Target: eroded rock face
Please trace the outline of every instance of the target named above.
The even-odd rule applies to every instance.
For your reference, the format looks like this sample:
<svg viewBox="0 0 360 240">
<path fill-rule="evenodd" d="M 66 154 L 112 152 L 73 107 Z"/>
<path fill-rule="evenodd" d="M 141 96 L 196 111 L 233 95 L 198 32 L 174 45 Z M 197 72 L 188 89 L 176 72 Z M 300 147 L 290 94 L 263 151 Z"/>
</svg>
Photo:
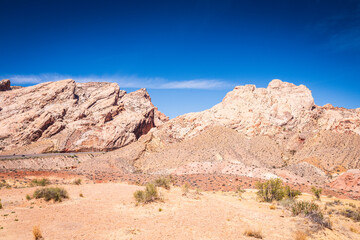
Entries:
<svg viewBox="0 0 360 240">
<path fill-rule="evenodd" d="M 0 91 L 4 91 L 11 90 L 10 84 L 10 80 L 8 79 L 3 79 L 5 80 L 1 80 L 0 83 Z"/>
<path fill-rule="evenodd" d="M 33 86 L 0 93 L 0 106 L 1 110 L 0 121 L 0 149 L 4 152 L 17 148 L 24 149 L 30 145 L 36 146 L 36 152 L 61 151 L 89 151 L 108 150 L 118 148 L 136 140 L 152 128 L 163 123 L 164 119 L 151 102 L 150 96 L 144 88 L 128 94 L 115 83 L 77 83 L 73 80 L 63 80 L 61 81 L 44 83 Z"/>
<path fill-rule="evenodd" d="M 222 102 L 207 110 L 200 112 L 186 114 L 171 120 L 153 132 L 156 136 L 160 137 L 163 141 L 168 143 L 180 141 L 186 138 L 190 138 L 198 134 L 207 127 L 219 125 L 231 128 L 250 137 L 261 135 L 269 136 L 281 144 L 285 144 L 288 150 L 298 149 L 301 144 L 310 136 L 317 132 L 328 130 L 343 133 L 353 133 L 360 134 L 360 112 L 357 110 L 352 110 L 327 106 L 321 107 L 314 104 L 314 100 L 309 89 L 302 85 L 298 86 L 278 80 L 274 80 L 269 83 L 268 88 L 257 88 L 253 85 L 238 86 L 226 95 Z"/>
</svg>

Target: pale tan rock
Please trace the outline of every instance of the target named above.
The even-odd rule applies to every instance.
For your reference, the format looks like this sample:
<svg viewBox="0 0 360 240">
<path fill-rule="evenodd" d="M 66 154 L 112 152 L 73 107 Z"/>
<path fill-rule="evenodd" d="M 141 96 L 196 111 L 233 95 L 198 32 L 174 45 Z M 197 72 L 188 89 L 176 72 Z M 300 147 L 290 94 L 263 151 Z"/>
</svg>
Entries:
<svg viewBox="0 0 360 240">
<path fill-rule="evenodd" d="M 1 109 L 0 122 L 0 150 L 6 151 L 46 139 L 50 139 L 53 144 L 52 151 L 73 151 L 106 150 L 118 148 L 136 140 L 142 135 L 147 133 L 151 128 L 156 126 L 155 119 L 159 125 L 165 119 L 156 112 L 147 91 L 143 89 L 127 94 L 115 83 L 77 83 L 73 80 L 69 79 L 60 81 L 44 83 L 33 86 L 0 93 L 0 105 Z"/>
</svg>

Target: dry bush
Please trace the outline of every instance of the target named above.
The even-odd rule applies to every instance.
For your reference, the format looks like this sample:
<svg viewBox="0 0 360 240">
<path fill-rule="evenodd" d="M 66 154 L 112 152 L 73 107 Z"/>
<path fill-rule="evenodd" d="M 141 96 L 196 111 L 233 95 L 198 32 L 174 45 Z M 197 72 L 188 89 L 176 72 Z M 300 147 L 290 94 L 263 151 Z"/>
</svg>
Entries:
<svg viewBox="0 0 360 240">
<path fill-rule="evenodd" d="M 260 239 L 264 239 L 263 238 L 261 231 L 262 230 L 256 230 L 249 228 L 245 230 L 244 235 L 247 236 L 256 238 Z"/>
<path fill-rule="evenodd" d="M 294 238 L 296 240 L 306 240 L 308 236 L 305 232 L 301 231 L 296 231 L 294 235 L 295 235 Z"/>
<path fill-rule="evenodd" d="M 0 209 L 4 208 L 3 207 L 1 202 L 1 198 L 0 200 Z"/>
<path fill-rule="evenodd" d="M 0 185 L 0 189 L 3 187 L 7 188 L 11 188 L 11 185 L 6 182 L 7 181 L 3 179 L 2 181 L 1 179 Z"/>
<path fill-rule="evenodd" d="M 297 201 L 292 204 L 291 209 L 294 216 L 300 215 L 301 214 L 308 218 L 313 222 L 330 229 L 332 228 L 332 225 L 329 219 L 325 219 L 322 212 L 321 211 L 319 206 L 315 203 L 307 201 Z"/>
<path fill-rule="evenodd" d="M 188 183 L 184 183 L 186 184 L 182 185 L 182 188 L 183 196 L 186 196 L 189 192 L 189 184 Z"/>
<path fill-rule="evenodd" d="M 41 240 L 45 239 L 43 237 L 39 226 L 33 226 L 33 230 L 32 231 L 34 238 L 34 240 Z"/>
<path fill-rule="evenodd" d="M 167 190 L 171 189 L 170 188 L 170 179 L 165 177 L 161 177 L 159 178 L 154 181 L 154 185 L 157 187 L 162 187 Z"/>
<path fill-rule="evenodd" d="M 134 192 L 134 197 L 137 203 L 149 203 L 158 200 L 160 200 L 159 194 L 155 185 L 150 183 L 148 183 L 144 191 L 140 190 Z"/>
<path fill-rule="evenodd" d="M 30 184 L 31 187 L 38 186 L 45 186 L 51 184 L 50 180 L 45 178 L 41 178 L 43 179 L 33 179 Z"/>
<path fill-rule="evenodd" d="M 270 207 L 268 207 L 272 210 L 275 210 L 276 208 L 276 206 L 274 205 L 270 205 Z"/>
<path fill-rule="evenodd" d="M 360 210 L 358 209 L 359 210 L 353 209 L 355 210 L 351 209 L 344 209 L 339 213 L 342 215 L 355 221 L 355 222 L 359 222 L 360 220 Z"/>
<path fill-rule="evenodd" d="M 69 198 L 68 193 L 64 188 L 54 187 L 46 187 L 48 188 L 37 189 L 33 194 L 33 198 L 37 198 L 36 199 L 40 198 L 44 198 L 46 200 L 44 201 L 49 201 L 52 199 L 56 202 L 61 202 L 63 199 L 68 198 Z"/>
<path fill-rule="evenodd" d="M 79 179 L 74 180 L 73 183 L 75 185 L 81 185 L 82 181 L 83 180 L 79 178 Z"/>
</svg>

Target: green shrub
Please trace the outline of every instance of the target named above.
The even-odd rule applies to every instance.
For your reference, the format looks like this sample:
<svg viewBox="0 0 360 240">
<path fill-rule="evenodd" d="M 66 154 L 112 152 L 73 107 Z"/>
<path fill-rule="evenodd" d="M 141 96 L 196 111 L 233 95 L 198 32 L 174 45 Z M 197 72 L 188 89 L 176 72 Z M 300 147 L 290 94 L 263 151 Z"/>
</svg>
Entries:
<svg viewBox="0 0 360 240">
<path fill-rule="evenodd" d="M 63 199 L 68 198 L 69 198 L 67 191 L 63 188 L 55 187 L 47 187 L 49 188 L 45 188 L 37 189 L 33 194 L 33 198 L 40 199 L 38 198 L 43 198 L 46 200 L 44 201 L 49 201 L 52 199 L 56 202 L 61 202 Z"/>
<path fill-rule="evenodd" d="M 278 201 L 284 198 L 284 192 L 282 182 L 280 179 L 271 179 L 265 182 L 258 182 L 256 183 L 256 187 L 258 190 L 257 195 L 260 201 L 271 202 L 275 200 Z"/>
<path fill-rule="evenodd" d="M 320 194 L 322 193 L 322 189 L 321 188 L 317 188 L 313 186 L 311 189 L 312 192 L 317 200 L 320 200 Z"/>
<path fill-rule="evenodd" d="M 149 203 L 160 199 L 159 196 L 156 186 L 154 184 L 148 183 L 144 191 L 140 190 L 134 192 L 134 197 L 137 203 Z"/>
<path fill-rule="evenodd" d="M 45 186 L 50 184 L 51 183 L 48 179 L 44 178 L 40 180 L 38 179 L 33 179 L 30 184 L 32 186 Z"/>
<path fill-rule="evenodd" d="M 161 177 L 159 178 L 154 181 L 154 185 L 157 187 L 163 187 L 165 189 L 169 190 L 170 188 L 170 180 L 169 178 Z"/>
</svg>

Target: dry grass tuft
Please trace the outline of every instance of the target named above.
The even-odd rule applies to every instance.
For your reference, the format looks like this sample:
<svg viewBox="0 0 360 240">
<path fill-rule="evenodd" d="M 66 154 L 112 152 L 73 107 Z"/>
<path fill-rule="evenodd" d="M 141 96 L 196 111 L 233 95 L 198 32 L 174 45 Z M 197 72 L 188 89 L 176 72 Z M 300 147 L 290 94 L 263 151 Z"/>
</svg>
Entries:
<svg viewBox="0 0 360 240">
<path fill-rule="evenodd" d="M 253 237 L 259 239 L 263 239 L 263 237 L 261 231 L 262 230 L 256 230 L 248 228 L 248 229 L 245 230 L 244 235 L 246 236 Z"/>
<path fill-rule="evenodd" d="M 355 233 L 360 234 L 360 230 L 352 226 L 350 227 L 350 231 Z"/>
<path fill-rule="evenodd" d="M 270 207 L 268 207 L 272 210 L 275 210 L 276 208 L 276 206 L 274 205 L 270 205 Z"/>
<path fill-rule="evenodd" d="M 308 236 L 305 232 L 301 231 L 296 231 L 294 235 L 296 236 L 294 236 L 295 238 L 293 239 L 298 240 L 306 240 Z"/>
<path fill-rule="evenodd" d="M 39 226 L 33 226 L 33 230 L 32 230 L 34 238 L 34 240 L 41 240 L 45 239 L 43 237 Z"/>
</svg>

